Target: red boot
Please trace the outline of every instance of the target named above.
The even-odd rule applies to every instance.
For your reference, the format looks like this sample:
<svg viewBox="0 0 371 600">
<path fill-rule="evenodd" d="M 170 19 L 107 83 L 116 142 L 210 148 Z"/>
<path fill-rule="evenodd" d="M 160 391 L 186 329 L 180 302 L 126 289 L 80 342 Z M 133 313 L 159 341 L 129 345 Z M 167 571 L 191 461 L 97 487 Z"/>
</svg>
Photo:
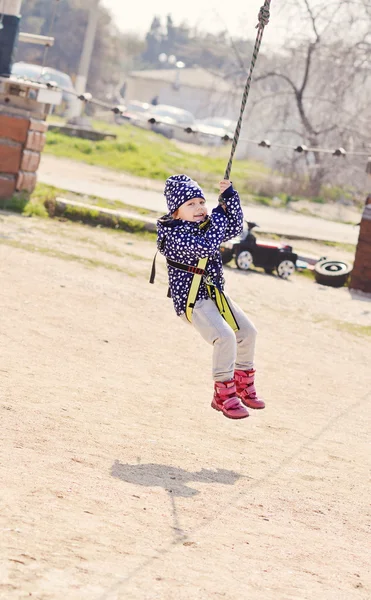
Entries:
<svg viewBox="0 0 371 600">
<path fill-rule="evenodd" d="M 257 409 L 262 409 L 265 407 L 265 403 L 257 397 L 257 395 L 254 383 L 255 370 L 244 371 L 242 370 L 238 370 L 234 372 L 236 385 L 237 395 L 244 404 L 250 408 Z"/>
<path fill-rule="evenodd" d="M 236 394 L 236 385 L 234 379 L 224 382 L 215 382 L 214 389 L 214 396 L 211 405 L 214 409 L 223 412 L 224 416 L 233 419 L 241 419 L 249 416 L 247 409 L 242 404 Z"/>
</svg>

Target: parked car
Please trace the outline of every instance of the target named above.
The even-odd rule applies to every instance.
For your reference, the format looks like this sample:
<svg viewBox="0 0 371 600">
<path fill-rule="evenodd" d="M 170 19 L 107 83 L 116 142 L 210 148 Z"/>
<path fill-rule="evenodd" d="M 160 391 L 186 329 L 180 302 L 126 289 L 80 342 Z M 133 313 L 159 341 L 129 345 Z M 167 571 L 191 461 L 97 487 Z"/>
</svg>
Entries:
<svg viewBox="0 0 371 600">
<path fill-rule="evenodd" d="M 43 67 L 40 65 L 23 62 L 15 62 L 12 67 L 12 75 L 23 78 L 32 80 L 43 83 L 54 82 L 64 90 L 62 93 L 62 104 L 54 107 L 53 112 L 55 114 L 63 115 L 67 114 L 73 97 L 68 91 L 75 93 L 75 89 L 72 81 L 70 77 L 67 73 L 48 67 Z"/>
<path fill-rule="evenodd" d="M 143 123 L 147 123 L 148 119 L 148 112 L 152 105 L 142 102 L 133 100 L 126 105 L 119 105 L 118 107 L 123 113 L 115 115 L 115 122 L 120 125 L 124 123 L 130 122 L 135 125 L 139 126 Z"/>
<path fill-rule="evenodd" d="M 155 132 L 165 136 L 170 139 L 174 138 L 183 141 L 189 142 L 193 141 L 193 135 L 185 131 L 188 127 L 194 128 L 196 121 L 194 116 L 191 112 L 169 105 L 159 104 L 156 106 L 151 107 L 148 116 L 150 128 Z"/>
<path fill-rule="evenodd" d="M 197 138 L 200 144 L 215 146 L 224 144 L 233 139 L 236 125 L 236 122 L 232 121 L 232 120 L 219 117 L 210 117 L 196 122 Z"/>
<path fill-rule="evenodd" d="M 287 279 L 295 272 L 298 257 L 290 245 L 273 242 L 259 242 L 251 231 L 258 226 L 256 223 L 246 221 L 247 226 L 240 237 L 231 240 L 222 244 L 220 248 L 223 264 L 230 262 L 234 258 L 238 269 L 245 270 L 250 269 L 252 265 L 264 268 L 266 273 L 272 274 L 275 270 L 280 278 Z"/>
</svg>

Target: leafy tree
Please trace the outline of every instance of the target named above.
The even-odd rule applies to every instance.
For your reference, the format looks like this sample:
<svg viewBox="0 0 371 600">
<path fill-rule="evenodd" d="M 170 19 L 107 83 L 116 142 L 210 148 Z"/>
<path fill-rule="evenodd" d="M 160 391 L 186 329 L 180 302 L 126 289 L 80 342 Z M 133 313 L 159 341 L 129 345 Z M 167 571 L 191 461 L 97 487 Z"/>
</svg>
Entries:
<svg viewBox="0 0 371 600">
<path fill-rule="evenodd" d="M 150 28 L 145 37 L 146 46 L 141 58 L 144 64 L 146 64 L 150 66 L 158 63 L 158 57 L 162 51 L 162 46 L 163 36 L 161 22 L 158 16 L 154 16 Z"/>
<path fill-rule="evenodd" d="M 215 34 L 200 32 L 196 30 L 192 31 L 186 23 L 175 25 L 170 13 L 166 19 L 166 26 L 162 25 L 159 17 L 154 17 L 146 37 L 146 47 L 141 57 L 142 61 L 142 67 L 149 68 L 170 68 L 174 67 L 167 62 L 161 63 L 159 59 L 160 54 L 175 55 L 177 59 L 185 63 L 186 67 L 198 66 L 229 76 L 241 70 L 241 63 L 245 74 L 247 68 L 243 65 L 249 64 L 251 54 L 252 44 L 244 39 L 230 40 L 226 32 Z"/>
</svg>

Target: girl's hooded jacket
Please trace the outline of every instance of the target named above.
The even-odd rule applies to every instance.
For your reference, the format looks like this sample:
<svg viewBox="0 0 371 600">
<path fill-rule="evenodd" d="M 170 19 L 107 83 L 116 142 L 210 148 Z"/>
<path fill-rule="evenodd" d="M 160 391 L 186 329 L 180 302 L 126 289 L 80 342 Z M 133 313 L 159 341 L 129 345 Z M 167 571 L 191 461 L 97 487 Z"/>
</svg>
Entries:
<svg viewBox="0 0 371 600">
<path fill-rule="evenodd" d="M 213 209 L 209 218 L 210 222 L 208 227 L 204 229 L 200 228 L 200 223 L 175 219 L 168 214 L 157 221 L 157 248 L 166 258 L 186 265 L 197 266 L 198 260 L 205 257 L 209 259 L 206 268 L 207 272 L 221 291 L 224 287 L 223 268 L 219 247 L 221 243 L 241 234 L 243 227 L 243 214 L 238 193 L 231 186 L 222 194 L 227 211 L 224 211 L 221 205 Z M 168 264 L 169 287 L 177 316 L 185 313 L 187 299 L 192 280 L 193 274 L 178 269 Z M 209 297 L 204 283 L 202 280 L 197 297 L 197 301 Z"/>
</svg>

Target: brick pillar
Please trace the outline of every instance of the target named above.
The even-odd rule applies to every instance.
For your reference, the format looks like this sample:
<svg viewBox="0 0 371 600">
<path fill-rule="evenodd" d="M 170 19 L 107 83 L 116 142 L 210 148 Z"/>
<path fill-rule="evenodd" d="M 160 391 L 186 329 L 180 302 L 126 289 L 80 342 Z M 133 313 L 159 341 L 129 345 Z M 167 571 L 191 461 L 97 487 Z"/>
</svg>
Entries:
<svg viewBox="0 0 371 600">
<path fill-rule="evenodd" d="M 368 195 L 365 205 L 360 225 L 360 229 L 354 264 L 351 276 L 350 289 L 359 290 L 366 293 L 371 293 L 371 195 Z"/>
<path fill-rule="evenodd" d="M 27 117 L 9 112 L 1 112 L 0 117 L 0 198 L 8 198 L 16 191 L 26 191 L 30 193 L 34 190 L 37 178 L 36 174 L 40 161 L 40 156 L 45 144 L 47 125 L 45 120 Z"/>
</svg>

